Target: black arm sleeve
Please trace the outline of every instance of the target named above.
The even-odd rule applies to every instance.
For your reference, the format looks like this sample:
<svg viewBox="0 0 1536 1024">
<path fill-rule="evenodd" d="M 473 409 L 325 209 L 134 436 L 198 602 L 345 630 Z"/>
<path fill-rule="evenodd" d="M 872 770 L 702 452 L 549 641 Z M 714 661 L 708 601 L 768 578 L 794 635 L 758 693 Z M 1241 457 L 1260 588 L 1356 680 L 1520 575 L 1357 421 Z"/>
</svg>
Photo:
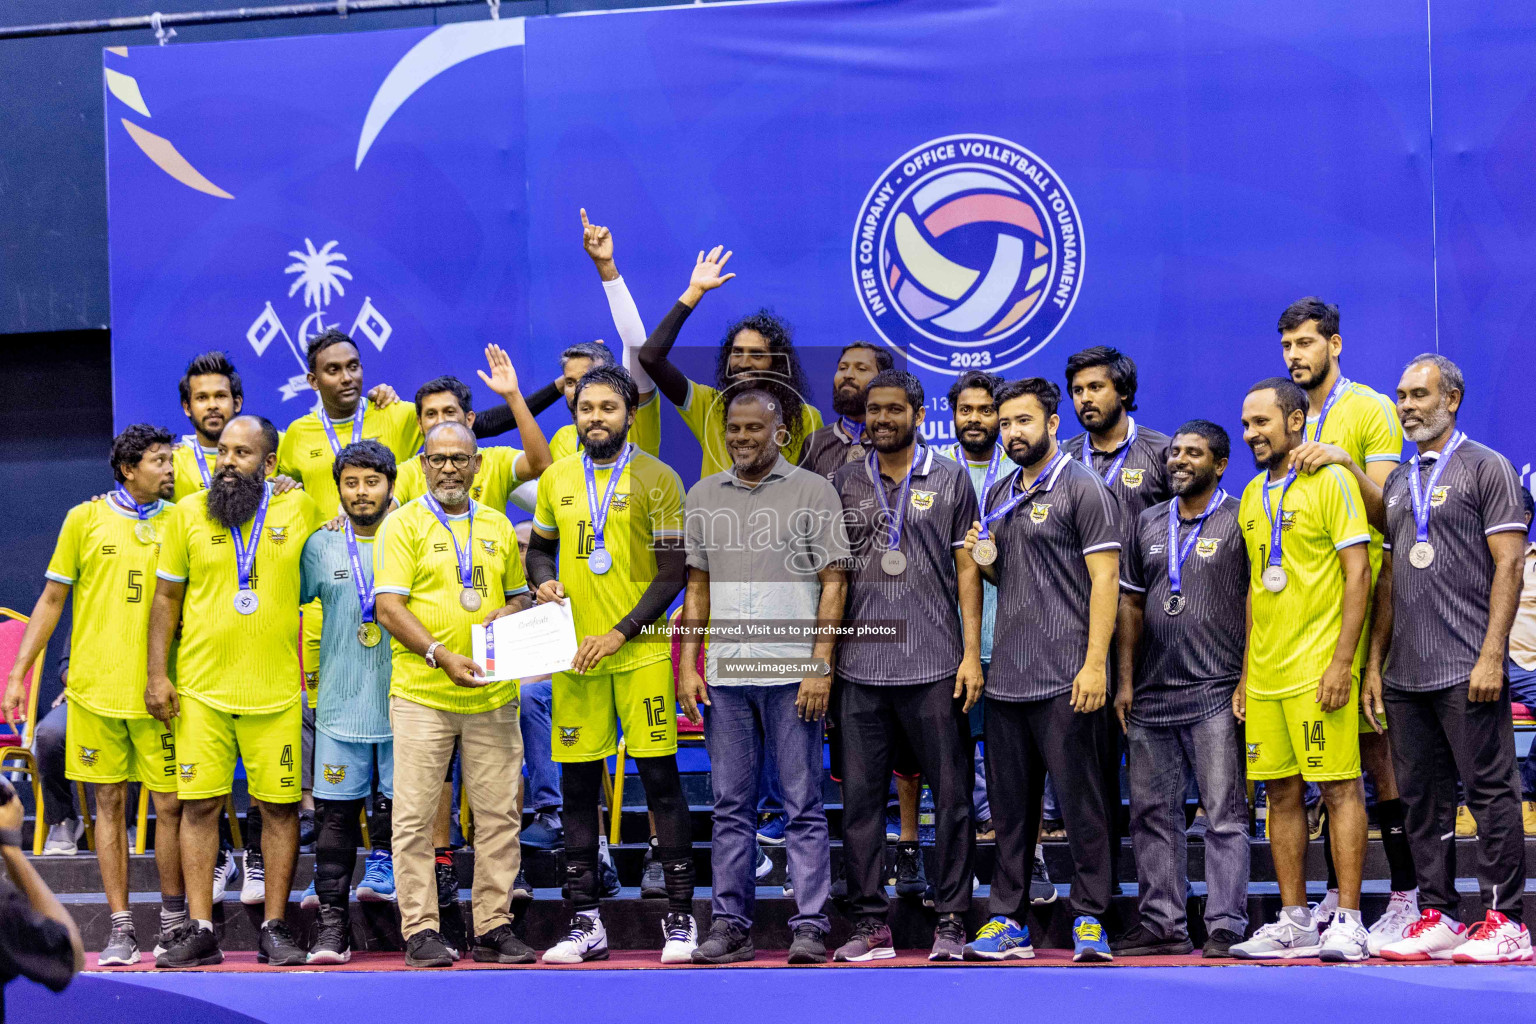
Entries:
<svg viewBox="0 0 1536 1024">
<path fill-rule="evenodd" d="M 558 400 L 563 398 L 563 392 L 554 382 L 550 382 L 532 394 L 524 398 L 531 412 L 536 416 L 551 406 Z"/>
<path fill-rule="evenodd" d="M 558 538 L 545 538 L 535 529 L 530 535 L 526 562 L 526 574 L 532 588 L 536 591 L 543 583 L 557 578 Z"/>
<path fill-rule="evenodd" d="M 672 603 L 683 589 L 686 581 L 686 550 L 679 545 L 656 548 L 657 573 L 631 612 L 619 621 L 615 627 L 628 641 L 634 639 L 645 626 L 663 617 Z"/>
<path fill-rule="evenodd" d="M 688 389 L 688 378 L 668 359 L 668 354 L 692 308 L 681 302 L 677 302 L 656 327 L 646 340 L 639 353 L 640 364 L 653 379 L 661 393 L 675 405 L 681 407 L 687 399 Z"/>
<path fill-rule="evenodd" d="M 477 438 L 486 438 L 500 435 L 516 428 L 515 419 L 510 409 L 503 403 L 492 408 L 476 413 L 473 431 Z"/>
</svg>

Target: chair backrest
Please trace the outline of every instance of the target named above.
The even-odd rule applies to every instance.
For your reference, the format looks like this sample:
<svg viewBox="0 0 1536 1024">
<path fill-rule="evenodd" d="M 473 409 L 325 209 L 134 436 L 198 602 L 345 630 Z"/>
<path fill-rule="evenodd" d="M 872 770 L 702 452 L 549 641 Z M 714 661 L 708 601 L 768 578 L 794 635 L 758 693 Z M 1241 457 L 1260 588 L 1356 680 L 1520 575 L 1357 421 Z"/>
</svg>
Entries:
<svg viewBox="0 0 1536 1024">
<path fill-rule="evenodd" d="M 45 650 L 40 652 L 24 678 L 25 694 L 20 729 L 15 729 L 7 722 L 0 721 L 0 731 L 21 732 L 23 746 L 31 747 L 35 726 L 38 695 L 38 681 L 42 678 Z M 29 618 L 25 615 L 8 608 L 0 607 L 0 664 L 8 670 L 17 657 Z"/>
</svg>

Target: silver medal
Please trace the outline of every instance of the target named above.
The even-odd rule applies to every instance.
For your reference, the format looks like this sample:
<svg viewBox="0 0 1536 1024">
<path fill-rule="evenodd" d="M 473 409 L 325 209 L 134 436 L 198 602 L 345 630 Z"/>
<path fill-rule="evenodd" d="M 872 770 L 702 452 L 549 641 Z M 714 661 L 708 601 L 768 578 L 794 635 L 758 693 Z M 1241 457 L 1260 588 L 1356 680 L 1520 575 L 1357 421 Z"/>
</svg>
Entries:
<svg viewBox="0 0 1536 1024">
<path fill-rule="evenodd" d="M 1288 582 L 1288 577 L 1284 567 L 1277 565 L 1271 565 L 1264 569 L 1261 576 L 1261 581 L 1266 590 L 1272 593 L 1279 593 L 1284 590 Z"/>
<path fill-rule="evenodd" d="M 233 602 L 236 611 L 243 615 L 250 615 L 256 611 L 259 603 L 258 596 L 254 590 L 244 589 L 237 592 Z"/>
<path fill-rule="evenodd" d="M 883 571 L 890 576 L 899 576 L 903 574 L 907 566 L 907 556 L 899 550 L 889 550 L 882 554 L 880 564 Z"/>
<path fill-rule="evenodd" d="M 981 538 L 976 543 L 972 552 L 973 561 L 977 564 L 985 566 L 993 564 L 996 560 L 998 551 L 995 541 L 990 538 Z"/>
<path fill-rule="evenodd" d="M 481 596 L 474 588 L 466 588 L 461 591 L 459 602 L 466 611 L 474 612 L 480 609 L 482 602 Z"/>
<path fill-rule="evenodd" d="M 1413 567 L 1421 570 L 1429 567 L 1435 559 L 1435 551 L 1432 545 L 1426 541 L 1418 541 L 1410 549 L 1408 559 Z"/>
<path fill-rule="evenodd" d="M 1184 609 L 1186 602 L 1184 595 L 1180 592 L 1173 592 L 1165 600 L 1163 607 L 1166 614 L 1171 617 L 1179 615 Z"/>
<path fill-rule="evenodd" d="M 599 576 L 605 574 L 612 568 L 613 560 L 611 553 L 605 548 L 600 547 L 594 549 L 588 557 L 588 569 Z"/>
</svg>

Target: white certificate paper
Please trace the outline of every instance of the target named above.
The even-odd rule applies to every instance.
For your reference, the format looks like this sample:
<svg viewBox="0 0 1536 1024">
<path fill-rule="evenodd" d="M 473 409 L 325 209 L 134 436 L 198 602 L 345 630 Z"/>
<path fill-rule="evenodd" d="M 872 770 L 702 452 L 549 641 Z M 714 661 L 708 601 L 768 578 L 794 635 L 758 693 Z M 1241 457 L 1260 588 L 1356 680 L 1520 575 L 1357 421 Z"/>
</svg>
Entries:
<svg viewBox="0 0 1536 1024">
<path fill-rule="evenodd" d="M 570 604 L 550 602 L 494 620 L 489 627 L 493 634 L 493 654 L 487 654 L 486 626 L 472 625 L 473 658 L 485 671 L 485 677 L 492 681 L 530 678 L 569 670 L 578 647 Z"/>
</svg>

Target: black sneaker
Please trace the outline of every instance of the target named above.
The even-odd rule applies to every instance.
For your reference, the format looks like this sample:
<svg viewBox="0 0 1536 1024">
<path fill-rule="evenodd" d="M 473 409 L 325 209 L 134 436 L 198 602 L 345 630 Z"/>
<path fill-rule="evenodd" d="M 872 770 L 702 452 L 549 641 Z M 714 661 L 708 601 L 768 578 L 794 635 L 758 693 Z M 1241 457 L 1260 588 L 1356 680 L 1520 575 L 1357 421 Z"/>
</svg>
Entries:
<svg viewBox="0 0 1536 1024">
<path fill-rule="evenodd" d="M 195 922 L 189 921 L 174 933 L 164 953 L 156 957 L 155 963 L 157 968 L 165 969 L 215 965 L 223 963 L 223 954 L 219 948 L 216 933 L 203 928 Z"/>
<path fill-rule="evenodd" d="M 441 937 L 457 956 L 457 951 L 467 946 L 468 935 L 462 907 L 459 899 L 458 876 L 452 863 L 435 862 L 435 869 Z"/>
<path fill-rule="evenodd" d="M 1187 936 L 1182 938 L 1163 938 L 1153 933 L 1142 924 L 1138 924 L 1135 928 L 1120 938 L 1111 941 L 1110 946 L 1112 953 L 1116 956 L 1126 956 L 1181 955 L 1193 951 L 1193 945 Z"/>
<path fill-rule="evenodd" d="M 438 903 L 440 908 L 458 902 L 459 894 L 459 882 L 456 870 L 452 863 L 446 863 L 437 859 L 434 863 Z"/>
<path fill-rule="evenodd" d="M 920 844 L 913 842 L 899 842 L 896 847 L 895 858 L 895 885 L 898 896 L 906 897 L 921 896 L 927 888 L 927 884 Z"/>
<path fill-rule="evenodd" d="M 664 868 L 656 854 L 656 850 L 653 846 L 647 849 L 644 859 L 640 889 L 642 898 L 651 899 L 667 899 Z"/>
<path fill-rule="evenodd" d="M 272 920 L 262 923 L 258 947 L 258 963 L 265 963 L 274 966 L 299 966 L 308 963 L 308 952 L 298 946 L 286 922 L 279 920 Z"/>
<path fill-rule="evenodd" d="M 458 959 L 458 950 L 447 943 L 442 935 L 435 930 L 427 929 L 411 935 L 407 942 L 405 961 L 408 966 L 420 968 L 449 967 Z"/>
<path fill-rule="evenodd" d="M 928 959 L 935 962 L 956 961 L 962 960 L 967 938 L 965 925 L 958 914 L 946 914 L 940 916 L 935 928 L 934 939 Z"/>
<path fill-rule="evenodd" d="M 511 899 L 515 901 L 530 901 L 534 898 L 532 888 L 527 877 L 525 869 L 520 867 L 515 879 L 511 892 Z"/>
<path fill-rule="evenodd" d="M 1049 877 L 1040 847 L 1037 845 L 1035 856 L 1033 861 L 1032 874 L 1030 884 L 1030 902 L 1034 905 L 1046 905 L 1055 901 L 1059 894 Z"/>
<path fill-rule="evenodd" d="M 335 965 L 348 963 L 351 957 L 349 915 L 346 907 L 323 903 L 317 911 L 316 936 L 307 957 L 307 964 Z"/>
<path fill-rule="evenodd" d="M 1241 935 L 1227 929 L 1217 929 L 1209 935 L 1203 947 L 1202 954 L 1203 958 L 1225 958 L 1231 956 L 1230 949 L 1234 944 L 1240 943 L 1243 939 Z"/>
<path fill-rule="evenodd" d="M 317 826 L 314 813 L 301 811 L 299 815 L 299 847 L 302 852 L 313 852 L 317 839 Z"/>
<path fill-rule="evenodd" d="M 692 952 L 692 962 L 699 964 L 722 964 L 755 960 L 755 951 L 749 934 L 733 923 L 717 919 L 712 924 L 709 936 Z"/>
<path fill-rule="evenodd" d="M 827 962 L 827 951 L 824 934 L 813 925 L 803 924 L 795 929 L 788 953 L 788 963 L 793 965 L 814 964 L 822 964 Z"/>
<path fill-rule="evenodd" d="M 475 939 L 471 956 L 476 962 L 511 964 L 533 963 L 536 958 L 534 951 L 516 936 L 510 924 L 504 924 Z"/>
</svg>

